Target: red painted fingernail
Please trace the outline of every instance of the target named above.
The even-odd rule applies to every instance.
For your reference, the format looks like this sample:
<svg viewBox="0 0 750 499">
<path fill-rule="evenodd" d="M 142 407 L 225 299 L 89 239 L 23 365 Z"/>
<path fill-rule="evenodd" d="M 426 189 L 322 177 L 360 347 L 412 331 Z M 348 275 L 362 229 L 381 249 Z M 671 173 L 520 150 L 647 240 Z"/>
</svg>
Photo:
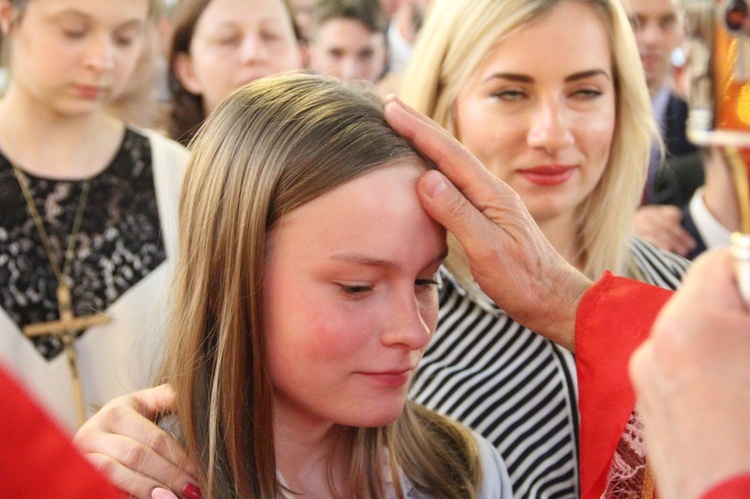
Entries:
<svg viewBox="0 0 750 499">
<path fill-rule="evenodd" d="M 199 488 L 193 484 L 189 484 L 184 488 L 183 492 L 184 496 L 188 499 L 202 499 L 202 495 Z"/>
</svg>

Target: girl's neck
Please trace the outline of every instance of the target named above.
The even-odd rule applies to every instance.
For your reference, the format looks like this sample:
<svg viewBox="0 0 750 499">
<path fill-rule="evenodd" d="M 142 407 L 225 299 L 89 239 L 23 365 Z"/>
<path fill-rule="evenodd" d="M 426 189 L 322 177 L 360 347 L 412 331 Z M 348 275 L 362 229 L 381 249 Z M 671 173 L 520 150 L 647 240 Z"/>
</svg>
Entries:
<svg viewBox="0 0 750 499">
<path fill-rule="evenodd" d="M 556 251 L 560 254 L 571 264 L 581 271 L 585 264 L 582 257 L 579 236 L 577 227 L 575 210 L 554 218 L 538 221 L 537 222 L 542 232 Z"/>
<path fill-rule="evenodd" d="M 329 466 L 333 465 L 333 478 L 335 487 L 339 493 L 344 493 L 346 488 L 344 477 L 349 450 L 341 433 L 346 429 L 332 424 L 313 426 L 296 421 L 275 417 L 274 436 L 277 472 L 282 476 L 287 485 L 292 491 L 301 493 L 309 497 L 327 497 L 331 495 L 329 483 Z"/>
<path fill-rule="evenodd" d="M 0 151 L 11 161 L 28 173 L 42 177 L 63 180 L 78 180 L 96 175 L 106 167 L 119 146 L 124 124 L 100 111 L 77 115 L 64 115 L 31 98 L 11 85 L 6 95 L 0 102 Z"/>
</svg>

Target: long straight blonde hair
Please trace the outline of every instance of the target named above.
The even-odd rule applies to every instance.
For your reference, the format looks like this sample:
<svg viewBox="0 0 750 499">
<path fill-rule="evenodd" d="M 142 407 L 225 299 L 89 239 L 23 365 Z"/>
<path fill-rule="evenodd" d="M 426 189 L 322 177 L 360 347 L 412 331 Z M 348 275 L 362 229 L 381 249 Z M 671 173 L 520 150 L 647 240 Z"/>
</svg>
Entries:
<svg viewBox="0 0 750 499">
<path fill-rule="evenodd" d="M 616 122 L 609 159 L 602 177 L 591 194 L 578 208 L 576 222 L 584 274 L 596 280 L 604 270 L 633 276 L 634 270 L 628 249 L 632 220 L 640 202 L 645 182 L 650 146 L 659 136 L 653 117 L 647 88 L 631 26 L 619 0 L 435 0 L 419 35 L 400 93 L 402 99 L 455 134 L 454 106 L 458 95 L 472 73 L 492 48 L 503 39 L 544 15 L 561 2 L 574 1 L 589 5 L 599 13 L 609 37 L 616 94 Z M 461 247 L 453 239 L 447 266 L 464 285 L 472 279 Z M 576 20 L 571 20 L 572 37 Z"/>
<path fill-rule="evenodd" d="M 370 92 L 323 77 L 299 74 L 263 79 L 237 91 L 211 115 L 195 139 L 180 203 L 180 240 L 174 288 L 173 326 L 163 377 L 175 386 L 180 426 L 189 450 L 200 466 L 204 493 L 215 498 L 244 497 L 275 498 L 281 491 L 275 465 L 273 430 L 272 385 L 266 364 L 267 342 L 263 330 L 263 283 L 268 233 L 286 214 L 333 189 L 372 170 L 406 158 L 422 159 L 411 146 L 384 123 L 382 103 Z M 351 453 L 349 476 L 353 485 L 351 497 L 380 498 L 384 495 L 383 456 L 390 456 L 395 484 L 400 483 L 397 470 L 401 470 L 415 486 L 437 497 L 473 497 L 482 477 L 475 442 L 463 427 L 409 402 L 398 420 L 382 428 L 341 428 L 342 443 Z M 333 488 L 329 461 L 329 485 Z"/>
</svg>

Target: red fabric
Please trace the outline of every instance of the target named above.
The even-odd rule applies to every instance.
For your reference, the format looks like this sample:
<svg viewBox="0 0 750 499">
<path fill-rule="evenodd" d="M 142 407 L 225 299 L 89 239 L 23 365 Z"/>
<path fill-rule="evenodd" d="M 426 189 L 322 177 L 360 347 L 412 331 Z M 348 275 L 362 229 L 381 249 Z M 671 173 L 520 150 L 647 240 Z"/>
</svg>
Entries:
<svg viewBox="0 0 750 499">
<path fill-rule="evenodd" d="M 631 354 L 648 336 L 657 314 L 674 292 L 633 280 L 614 276 L 609 272 L 605 272 L 601 279 L 585 294 L 577 311 L 575 340 L 577 372 L 579 388 L 579 410 L 581 415 L 580 436 L 580 472 L 582 499 L 600 498 L 605 489 L 613 455 L 635 404 L 635 395 L 628 376 L 628 364 Z"/>
<path fill-rule="evenodd" d="M 714 487 L 702 496 L 702 499 L 742 499 L 750 497 L 750 474 L 745 474 L 729 479 Z"/>
<path fill-rule="evenodd" d="M 19 384 L 0 367 L 0 445 L 0 497 L 44 497 L 90 499 L 120 498 L 124 497 L 76 451 L 70 439 L 35 402 L 31 400 Z"/>
</svg>

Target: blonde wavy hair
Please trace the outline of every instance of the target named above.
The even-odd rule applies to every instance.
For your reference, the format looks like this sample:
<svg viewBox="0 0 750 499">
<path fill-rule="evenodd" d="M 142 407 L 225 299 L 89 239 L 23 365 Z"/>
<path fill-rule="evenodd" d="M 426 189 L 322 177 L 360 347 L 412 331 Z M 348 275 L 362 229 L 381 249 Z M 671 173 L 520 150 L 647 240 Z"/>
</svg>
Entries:
<svg viewBox="0 0 750 499">
<path fill-rule="evenodd" d="M 648 92 L 632 30 L 626 13 L 618 0 L 435 0 L 420 33 L 401 87 L 400 95 L 402 99 L 455 134 L 454 105 L 461 89 L 489 51 L 499 42 L 548 12 L 561 2 L 574 1 L 589 5 L 599 13 L 609 36 L 616 96 L 616 122 L 609 159 L 602 177 L 589 197 L 579 206 L 576 219 L 584 274 L 596 280 L 604 270 L 637 277 L 628 249 L 632 220 L 641 199 L 646 177 L 650 146 L 659 136 L 652 114 Z M 472 290 L 471 278 L 465 253 L 450 235 L 451 252 L 446 265 L 467 288 Z M 576 25 L 571 19 L 571 29 Z"/>
<path fill-rule="evenodd" d="M 268 234 L 286 214 L 347 182 L 376 169 L 406 158 L 424 161 L 408 143 L 385 124 L 382 103 L 372 92 L 323 77 L 297 73 L 260 80 L 235 92 L 209 118 L 194 140 L 180 203 L 180 241 L 174 287 L 173 326 L 162 378 L 175 386 L 180 430 L 193 459 L 200 463 L 201 485 L 206 497 L 222 498 L 239 497 L 275 498 L 284 490 L 277 480 L 273 432 L 272 386 L 267 367 L 267 340 L 264 334 L 263 284 Z M 400 469 L 416 487 L 437 497 L 475 497 L 482 475 L 475 439 L 463 427 L 408 401 L 398 420 L 381 428 L 341 428 L 338 443 L 350 452 L 351 498 L 384 498 L 382 459 L 387 454 L 392 464 L 393 480 L 398 486 Z M 332 465 L 329 461 L 329 484 L 333 493 Z"/>
</svg>

